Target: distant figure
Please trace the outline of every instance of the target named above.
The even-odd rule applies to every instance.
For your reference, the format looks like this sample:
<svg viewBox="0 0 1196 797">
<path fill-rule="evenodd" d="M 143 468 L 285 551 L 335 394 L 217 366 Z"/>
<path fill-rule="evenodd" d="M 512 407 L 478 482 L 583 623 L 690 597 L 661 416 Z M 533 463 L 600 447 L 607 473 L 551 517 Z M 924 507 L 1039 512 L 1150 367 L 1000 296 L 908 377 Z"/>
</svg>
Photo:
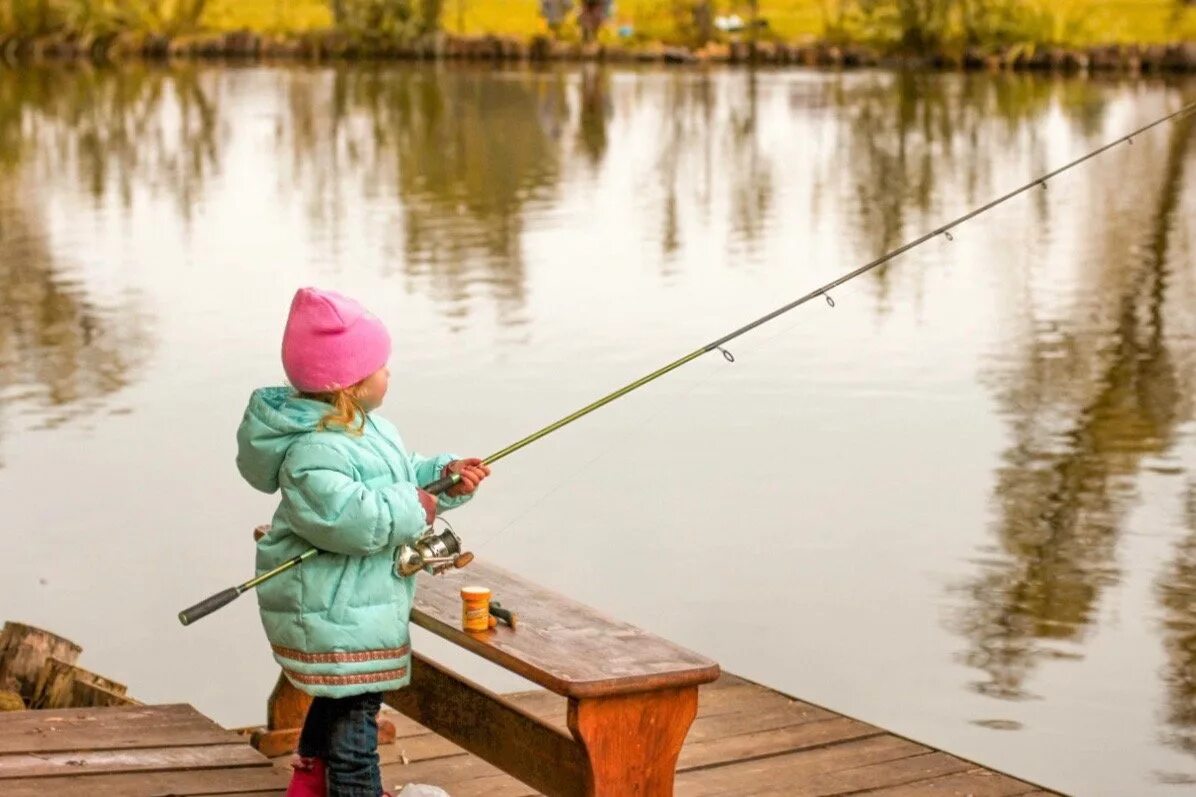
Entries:
<svg viewBox="0 0 1196 797">
<path fill-rule="evenodd" d="M 614 0 L 582 0 L 582 4 L 578 17 L 584 41 L 588 43 L 595 39 L 598 31 L 604 23 L 614 12 Z"/>
<path fill-rule="evenodd" d="M 573 0 L 541 0 L 540 3 L 541 14 L 554 34 L 559 33 L 560 26 L 562 25 L 573 7 Z"/>
<path fill-rule="evenodd" d="M 291 385 L 254 390 L 237 433 L 237 468 L 249 484 L 262 492 L 281 494 L 270 530 L 257 543 L 257 574 L 263 574 L 314 546 L 323 553 L 261 584 L 257 589 L 261 618 L 275 657 L 291 684 L 314 698 L 304 723 L 287 797 L 355 797 L 384 794 L 377 750 L 377 716 L 384 692 L 405 687 L 410 679 L 409 619 L 416 579 L 399 575 L 394 562 L 397 548 L 416 541 L 440 513 L 465 503 L 490 471 L 479 459 L 459 459 L 449 454 L 427 457 L 407 452 L 394 426 L 376 414 L 388 390 L 391 341 L 384 324 L 356 301 L 338 294 L 304 287 L 294 295 L 282 342 L 282 363 Z M 460 481 L 438 498 L 420 488 L 450 473 L 460 474 Z"/>
</svg>

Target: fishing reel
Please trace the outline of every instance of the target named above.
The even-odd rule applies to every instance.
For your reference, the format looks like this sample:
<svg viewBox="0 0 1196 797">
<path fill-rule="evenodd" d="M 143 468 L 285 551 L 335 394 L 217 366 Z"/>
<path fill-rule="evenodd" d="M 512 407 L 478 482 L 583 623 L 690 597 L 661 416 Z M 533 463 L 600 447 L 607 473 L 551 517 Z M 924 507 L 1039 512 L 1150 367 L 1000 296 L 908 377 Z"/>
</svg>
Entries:
<svg viewBox="0 0 1196 797">
<path fill-rule="evenodd" d="M 418 539 L 412 544 L 401 546 L 396 553 L 395 562 L 395 569 L 398 574 L 405 577 L 411 576 L 423 570 L 433 575 L 437 575 L 451 568 L 465 568 L 474 558 L 474 553 L 462 551 L 461 539 L 445 520 L 446 528 L 438 533 L 432 526 Z"/>
</svg>

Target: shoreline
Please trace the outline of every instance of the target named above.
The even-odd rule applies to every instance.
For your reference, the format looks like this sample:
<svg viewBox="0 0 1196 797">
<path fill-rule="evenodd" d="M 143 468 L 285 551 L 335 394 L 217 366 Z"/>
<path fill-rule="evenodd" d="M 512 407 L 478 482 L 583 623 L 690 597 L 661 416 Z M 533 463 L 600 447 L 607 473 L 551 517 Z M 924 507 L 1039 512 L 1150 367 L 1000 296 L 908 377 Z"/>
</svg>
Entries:
<svg viewBox="0 0 1196 797">
<path fill-rule="evenodd" d="M 347 61 L 377 61 L 570 62 L 764 65 L 843 68 L 874 67 L 921 68 L 936 70 L 1044 71 L 1051 72 L 1114 72 L 1128 74 L 1196 73 L 1196 40 L 1169 44 L 1113 44 L 1082 47 L 1011 47 L 999 49 L 972 47 L 923 55 L 889 55 L 867 46 L 820 41 L 790 44 L 767 41 L 707 45 L 699 49 L 654 43 L 636 45 L 582 44 L 538 36 L 527 40 L 515 37 L 438 35 L 411 42 L 366 38 L 335 31 L 288 35 L 259 34 L 247 31 L 176 36 L 125 33 L 101 37 L 80 37 L 63 34 L 36 38 L 0 37 L 0 59 L 13 66 L 29 62 L 60 61 L 110 62 L 131 59 L 162 61 L 177 59 L 258 61 L 289 60 L 308 62 Z"/>
</svg>

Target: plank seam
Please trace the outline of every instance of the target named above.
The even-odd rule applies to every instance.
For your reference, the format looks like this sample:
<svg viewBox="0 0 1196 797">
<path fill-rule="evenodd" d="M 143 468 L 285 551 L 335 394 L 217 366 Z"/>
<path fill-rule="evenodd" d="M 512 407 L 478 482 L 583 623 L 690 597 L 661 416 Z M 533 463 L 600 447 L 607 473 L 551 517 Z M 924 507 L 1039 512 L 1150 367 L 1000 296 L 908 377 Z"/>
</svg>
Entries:
<svg viewBox="0 0 1196 797">
<path fill-rule="evenodd" d="M 226 740 L 217 740 L 176 743 L 164 740 L 150 743 L 136 743 L 131 745 L 111 746 L 107 745 L 83 748 L 72 746 L 32 749 L 16 749 L 0 751 L 0 758 L 12 755 L 26 755 L 38 757 L 49 754 L 77 753 L 84 755 L 89 753 L 130 751 L 151 749 L 198 748 L 244 743 L 240 737 L 234 737 Z"/>
<path fill-rule="evenodd" d="M 823 719 L 794 722 L 783 725 L 757 728 L 726 735 L 715 736 L 708 739 L 695 740 L 686 745 L 686 747 L 715 743 L 740 737 L 779 732 L 792 728 L 811 727 L 830 722 L 841 721 L 846 718 L 840 717 L 828 717 Z M 848 720 L 869 728 L 876 727 L 865 723 L 860 723 L 855 720 Z M 876 733 L 884 733 L 883 729 L 876 728 Z M 848 741 L 863 737 L 862 736 L 843 741 Z M 805 748 L 793 748 L 796 750 Z"/>
<path fill-rule="evenodd" d="M 452 785 L 457 786 L 474 783 L 495 778 L 509 778 L 529 790 L 526 795 L 536 795 L 540 794 L 522 781 L 497 767 L 479 756 L 466 752 L 463 756 L 473 757 L 493 768 L 497 771 L 479 774 L 460 780 L 454 780 Z M 397 767 L 400 772 L 407 767 L 414 766 L 425 761 L 435 759 L 424 759 L 420 761 L 413 761 L 405 765 L 398 761 L 382 765 L 383 787 L 387 787 L 385 781 L 389 779 L 386 769 L 390 767 Z M 396 790 L 401 790 L 401 786 L 395 785 Z M 442 757 L 434 760 L 442 760 Z"/>
<path fill-rule="evenodd" d="M 127 769 L 105 769 L 86 771 L 80 771 L 74 767 L 64 766 L 61 771 L 55 771 L 38 774 L 23 774 L 7 777 L 0 773 L 0 782 L 7 780 L 15 780 L 70 777 L 81 778 L 111 775 L 133 775 L 145 773 L 184 772 L 199 772 L 215 770 L 228 770 L 273 768 L 269 761 L 265 759 L 264 763 L 256 763 L 200 765 L 191 765 L 186 767 L 154 765 L 145 768 Z"/>
<path fill-rule="evenodd" d="M 804 753 L 867 740 L 887 735 L 883 730 L 875 733 L 841 740 L 821 743 L 815 745 L 800 747 L 764 754 L 742 757 L 723 762 L 699 765 L 683 768 L 678 768 L 677 773 L 698 772 L 741 763 L 752 762 L 797 753 Z"/>
<path fill-rule="evenodd" d="M 784 728 L 813 724 L 838 719 L 848 719 L 854 722 L 860 721 L 838 715 L 833 715 L 824 717 L 809 719 L 804 719 L 797 717 L 783 717 L 775 720 L 781 724 L 777 725 L 765 724 L 755 728 L 751 731 L 745 731 L 733 735 L 755 732 L 762 732 Z M 719 724 L 725 721 L 730 717 L 735 717 L 741 715 L 758 715 L 762 712 L 740 711 L 728 714 L 704 715 L 699 715 L 695 721 L 695 725 L 700 721 L 708 718 L 712 720 L 717 718 L 720 722 L 711 722 L 703 724 Z M 870 725 L 870 723 L 859 722 L 863 725 Z"/>
<path fill-rule="evenodd" d="M 842 792 L 836 792 L 832 795 L 828 794 L 827 797 L 853 797 L 857 795 L 865 795 L 899 787 L 931 782 L 940 779 L 954 777 L 963 774 L 970 774 L 974 772 L 984 772 L 988 774 L 1002 774 L 983 769 L 972 769 L 948 774 L 939 774 L 928 777 L 915 776 L 909 780 L 885 784 L 886 785 Z M 905 761 L 939 754 L 943 752 L 932 749 L 915 755 L 879 763 L 891 764 L 896 761 Z M 849 768 L 841 772 L 848 772 L 877 765 L 869 764 Z M 963 763 L 970 763 L 957 758 Z"/>
<path fill-rule="evenodd" d="M 393 761 L 380 763 L 382 767 L 391 766 L 395 766 L 404 767 L 426 762 L 437 761 L 458 757 L 467 757 L 472 756 L 485 763 L 490 764 L 486 759 L 479 755 L 474 754 L 461 748 L 456 752 L 452 752 L 440 755 L 433 755 L 416 759 L 410 759 L 408 763 L 404 764 L 401 759 L 402 754 L 400 750 L 400 757 Z M 435 733 L 429 734 L 435 736 Z M 442 739 L 445 737 L 437 737 Z"/>
<path fill-rule="evenodd" d="M 272 790 L 268 788 L 264 789 L 254 786 L 242 788 L 238 787 L 231 787 L 237 790 L 230 791 L 190 793 L 186 797 L 223 797 L 227 795 L 250 794 L 260 794 L 264 793 L 278 794 L 282 794 L 286 788 L 286 784 L 280 784 L 276 790 Z M 179 797 L 171 792 L 165 792 L 153 795 L 153 797 Z"/>
</svg>

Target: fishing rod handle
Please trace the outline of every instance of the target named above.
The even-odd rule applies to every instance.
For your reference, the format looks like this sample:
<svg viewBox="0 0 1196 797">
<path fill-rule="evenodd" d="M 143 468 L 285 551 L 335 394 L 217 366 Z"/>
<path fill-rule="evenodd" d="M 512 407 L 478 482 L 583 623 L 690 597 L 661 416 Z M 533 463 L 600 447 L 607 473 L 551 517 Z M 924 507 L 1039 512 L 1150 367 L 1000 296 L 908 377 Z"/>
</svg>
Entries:
<svg viewBox="0 0 1196 797">
<path fill-rule="evenodd" d="M 460 481 L 460 475 L 455 473 L 438 479 L 421 488 L 425 491 L 433 495 L 439 495 L 455 485 Z"/>
<path fill-rule="evenodd" d="M 187 626 L 230 603 L 241 594 L 240 588 L 234 586 L 217 593 L 180 612 L 177 617 L 182 625 Z"/>
</svg>

